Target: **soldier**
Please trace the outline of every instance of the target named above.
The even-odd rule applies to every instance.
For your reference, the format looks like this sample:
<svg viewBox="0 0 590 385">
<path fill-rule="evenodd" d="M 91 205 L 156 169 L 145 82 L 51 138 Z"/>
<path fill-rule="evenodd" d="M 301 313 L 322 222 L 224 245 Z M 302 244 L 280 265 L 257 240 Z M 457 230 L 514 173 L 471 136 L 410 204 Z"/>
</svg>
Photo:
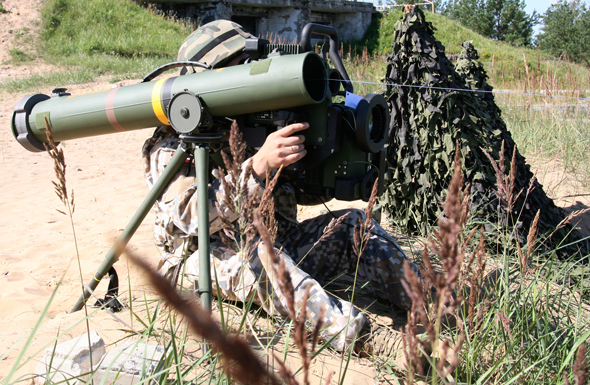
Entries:
<svg viewBox="0 0 590 385">
<path fill-rule="evenodd" d="M 402 286 L 404 254 L 394 238 L 375 222 L 366 249 L 359 259 L 353 251 L 353 228 L 365 218 L 362 210 L 343 210 L 320 216 L 299 223 L 296 217 L 297 205 L 303 198 L 289 183 L 280 183 L 274 191 L 275 213 L 278 227 L 277 242 L 281 246 L 280 255 L 291 274 L 297 308 L 301 308 L 304 292 L 310 286 L 310 295 L 308 303 L 308 321 L 315 325 L 323 308 L 325 328 L 320 335 L 326 340 L 333 338 L 331 345 L 340 352 L 350 344 L 368 323 L 367 317 L 349 302 L 335 297 L 325 290 L 322 286 L 343 273 L 354 274 L 358 263 L 357 285 L 367 284 L 377 298 L 388 301 L 402 309 L 409 309 L 411 303 Z M 269 314 L 277 316 L 288 316 L 287 305 L 279 287 L 265 272 L 259 257 L 265 253 L 264 245 L 260 244 L 248 257 L 230 252 L 217 234 L 222 227 L 216 205 L 232 220 L 238 217 L 223 205 L 224 189 L 218 176 L 210 186 L 210 204 L 211 262 L 214 291 L 219 290 L 225 299 L 247 302 L 252 299 Z M 157 245 L 162 251 L 160 270 L 162 274 L 172 276 L 181 269 L 187 248 L 189 256 L 182 268 L 186 277 L 197 282 L 199 277 L 196 247 L 197 226 L 196 181 L 193 170 L 180 170 L 155 205 L 156 214 L 154 233 Z M 240 64 L 249 57 L 243 53 L 245 39 L 252 36 L 230 21 L 218 20 L 200 27 L 187 38 L 180 48 L 178 59 L 204 62 L 215 68 Z M 305 156 L 304 137 L 308 123 L 295 123 L 269 135 L 260 149 L 243 163 L 251 162 L 252 174 L 247 182 L 249 193 L 262 195 L 267 165 L 272 172 L 282 166 L 286 167 Z M 162 173 L 179 143 L 179 138 L 170 127 L 160 127 L 144 145 L 143 152 L 146 179 L 150 189 Z M 333 235 L 312 248 L 331 219 L 349 213 Z M 184 67 L 180 74 L 194 72 L 192 67 Z M 402 346 L 398 337 L 389 348 Z M 410 261 L 411 268 L 419 275 L 417 266 Z"/>
</svg>

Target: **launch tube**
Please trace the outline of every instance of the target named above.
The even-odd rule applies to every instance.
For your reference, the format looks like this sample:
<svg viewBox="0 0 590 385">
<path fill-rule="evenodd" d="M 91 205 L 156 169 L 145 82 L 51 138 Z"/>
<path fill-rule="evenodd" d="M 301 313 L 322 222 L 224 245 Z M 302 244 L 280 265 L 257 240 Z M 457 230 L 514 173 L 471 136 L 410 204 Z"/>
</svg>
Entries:
<svg viewBox="0 0 590 385">
<path fill-rule="evenodd" d="M 32 151 L 44 151 L 42 143 L 46 142 L 45 117 L 50 122 L 55 142 L 60 141 L 153 127 L 160 125 L 168 125 L 167 108 L 171 98 L 179 92 L 190 91 L 200 98 L 206 111 L 213 116 L 231 116 L 269 110 L 285 109 L 323 102 L 327 94 L 327 72 L 323 59 L 313 51 L 302 54 L 278 56 L 242 65 L 206 71 L 149 82 L 114 88 L 108 91 L 75 96 L 57 89 L 51 97 L 41 94 L 25 97 L 19 103 L 12 116 L 12 130 L 18 141 L 26 148 Z"/>
</svg>

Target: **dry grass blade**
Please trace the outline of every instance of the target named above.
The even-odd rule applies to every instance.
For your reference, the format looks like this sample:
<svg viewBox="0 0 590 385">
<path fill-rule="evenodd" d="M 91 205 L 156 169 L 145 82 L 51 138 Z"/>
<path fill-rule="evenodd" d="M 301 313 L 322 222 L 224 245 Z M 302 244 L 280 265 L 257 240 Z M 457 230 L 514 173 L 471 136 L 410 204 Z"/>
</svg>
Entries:
<svg viewBox="0 0 590 385">
<path fill-rule="evenodd" d="M 299 315 L 296 314 L 295 303 L 295 294 L 290 274 L 286 268 L 284 260 L 278 257 L 274 249 L 269 233 L 265 227 L 260 213 L 255 210 L 254 217 L 254 225 L 256 226 L 262 242 L 265 246 L 268 259 L 262 263 L 267 270 L 272 268 L 277 283 L 285 299 L 290 319 L 292 320 L 294 331 L 294 340 L 299 352 L 302 363 L 304 384 L 309 385 L 310 366 L 312 357 L 307 348 L 307 339 L 308 335 L 305 325 L 307 318 L 307 305 L 311 286 L 307 286 L 302 302 Z M 315 350 L 317 340 L 322 324 L 324 310 L 322 309 L 319 315 L 320 320 L 315 326 L 312 336 L 312 346 L 311 353 Z M 291 372 L 281 363 L 280 375 L 288 384 L 296 384 Z M 262 256 L 261 261 L 267 258 Z"/>
<path fill-rule="evenodd" d="M 586 358 L 586 345 L 582 343 L 576 355 L 576 359 L 574 363 L 573 370 L 575 381 L 575 385 L 584 385 L 588 384 L 589 372 L 589 364 Z"/>
<path fill-rule="evenodd" d="M 254 224 L 257 229 L 263 244 L 265 245 L 267 253 L 267 257 L 261 257 L 261 261 L 270 276 L 271 269 L 273 271 L 280 289 L 286 301 L 289 318 L 295 322 L 296 316 L 294 294 L 294 290 L 289 272 L 286 270 L 284 262 L 280 260 L 275 251 L 268 232 L 265 227 L 261 216 L 259 212 L 255 210 L 254 215 Z"/>
<path fill-rule="evenodd" d="M 489 160 L 493 167 L 495 172 L 496 180 L 496 184 L 498 188 L 495 192 L 498 198 L 507 202 L 506 198 L 508 195 L 508 188 L 506 185 L 504 178 L 503 155 L 504 143 L 503 141 L 500 162 L 500 168 L 491 155 L 483 148 L 480 147 L 481 149 Z"/>
<path fill-rule="evenodd" d="M 416 346 L 423 345 L 425 352 L 432 352 L 433 356 L 438 357 L 434 376 L 445 378 L 459 365 L 459 352 L 465 339 L 465 330 L 461 322 L 457 320 L 461 332 L 453 347 L 447 340 L 440 340 L 442 319 L 448 315 L 454 317 L 456 310 L 463 300 L 460 293 L 454 299 L 454 293 L 462 273 L 465 244 L 469 242 L 476 232 L 471 232 L 463 243 L 461 239 L 465 217 L 469 215 L 469 200 L 463 196 L 466 192 L 463 188 L 463 177 L 461 171 L 461 161 L 458 143 L 455 156 L 454 174 L 450 182 L 444 208 L 445 216 L 438 221 L 439 231 L 434 231 L 434 237 L 428 241 L 428 245 L 423 254 L 424 267 L 422 280 L 420 280 L 410 267 L 408 262 L 404 260 L 404 279 L 401 284 L 412 301 L 412 306 L 408 314 L 408 323 L 404 340 L 404 346 L 409 372 L 410 384 L 413 378 L 412 368 L 421 369 L 421 358 Z M 428 252 L 428 247 L 440 257 L 443 269 L 442 274 L 435 274 Z M 436 290 L 432 306 L 433 311 L 432 318 L 428 315 L 425 290 L 430 289 L 429 284 L 434 286 Z M 417 335 L 417 325 L 419 321 L 426 332 L 427 339 L 420 339 Z M 432 383 L 438 383 L 436 377 Z M 470 261 L 469 266 L 473 261 L 474 255 Z"/>
<path fill-rule="evenodd" d="M 479 327 L 479 322 L 476 326 L 475 321 L 476 315 L 475 308 L 478 301 L 479 303 L 481 286 L 484 280 L 484 276 L 486 267 L 485 248 L 485 238 L 483 228 L 480 231 L 480 241 L 474 253 L 477 260 L 477 267 L 475 272 L 470 277 L 470 289 L 468 301 L 468 327 L 473 336 Z M 477 311 L 482 312 L 485 310 L 481 308 Z"/>
<path fill-rule="evenodd" d="M 313 244 L 310 250 L 312 250 L 320 243 L 331 236 L 341 224 L 350 214 L 350 212 L 346 212 L 346 213 L 337 218 L 332 218 L 327 226 L 323 230 L 321 237 Z"/>
<path fill-rule="evenodd" d="M 353 236 L 354 246 L 354 251 L 356 255 L 360 258 L 364 251 L 368 243 L 369 238 L 374 226 L 373 221 L 373 208 L 375 204 L 377 199 L 378 185 L 379 179 L 377 178 L 374 183 L 372 190 L 371 195 L 369 199 L 368 204 L 365 210 L 365 220 L 354 228 Z"/>
<path fill-rule="evenodd" d="M 411 268 L 408 262 L 404 259 L 404 280 L 402 280 L 402 284 L 406 292 L 412 301 L 412 308 L 409 317 L 418 320 L 425 328 L 429 338 L 433 341 L 436 340 L 436 333 L 434 326 L 430 320 L 426 311 L 427 306 L 425 300 L 424 302 L 423 288 L 420 280 Z"/>
<path fill-rule="evenodd" d="M 590 211 L 590 208 L 584 208 L 586 209 L 582 209 L 573 211 L 557 225 L 556 230 L 560 229 L 564 227 L 569 223 L 575 218 L 586 213 Z"/>
<path fill-rule="evenodd" d="M 508 194 L 508 211 L 512 211 L 515 202 L 518 197 L 522 193 L 521 189 L 515 198 L 514 193 L 514 189 L 516 181 L 517 175 L 516 159 L 517 155 L 517 149 L 516 144 L 513 149 L 513 154 L 511 162 L 511 167 L 509 175 Z"/>
<path fill-rule="evenodd" d="M 464 209 L 463 205 L 466 201 L 461 198 L 462 186 L 461 160 L 459 156 L 459 146 L 457 145 L 454 170 L 454 174 L 450 183 L 444 209 L 445 216 L 439 219 L 439 231 L 436 236 L 436 242 L 431 241 L 430 246 L 440 258 L 443 266 L 444 274 L 437 277 L 437 305 L 443 307 L 438 312 L 439 317 L 445 314 L 451 314 L 462 299 L 460 293 L 457 297 L 457 301 L 453 299 L 453 293 L 457 286 L 457 282 L 461 272 L 461 265 L 463 261 L 463 248 L 460 241 L 462 229 L 460 225 L 461 221 L 461 216 Z"/>
<path fill-rule="evenodd" d="M 510 326 L 511 322 L 505 314 L 501 312 L 497 312 L 497 315 L 501 322 L 503 327 L 510 337 L 512 340 L 512 332 Z"/>
<path fill-rule="evenodd" d="M 272 179 L 270 169 L 267 164 L 266 171 L 266 183 L 264 191 L 259 204 L 260 213 L 264 220 L 265 228 L 268 230 L 271 241 L 275 244 L 278 228 L 275 215 L 275 206 L 273 194 L 283 168 L 282 164 Z"/>
<path fill-rule="evenodd" d="M 307 306 L 303 306 L 300 311 L 299 315 L 295 321 L 294 319 L 294 327 L 295 331 L 294 336 L 295 342 L 302 360 L 302 363 L 304 375 L 304 384 L 309 385 L 309 373 L 311 358 L 308 354 L 307 347 L 307 333 L 305 327 L 305 323 L 307 316 Z M 303 303 L 307 305 L 308 299 L 309 301 L 310 286 L 307 286 L 304 296 Z"/>
<path fill-rule="evenodd" d="M 222 151 L 221 153 L 227 172 L 220 167 L 218 171 L 224 194 L 221 203 L 215 203 L 219 217 L 221 221 L 223 230 L 220 234 L 222 240 L 232 252 L 249 250 L 256 233 L 252 221 L 252 213 L 258 199 L 257 191 L 249 191 L 248 182 L 252 174 L 252 162 L 244 162 L 246 154 L 246 145 L 243 140 L 242 135 L 235 120 L 231 127 L 229 143 L 231 157 Z M 234 221 L 229 219 L 225 211 L 238 216 Z M 226 211 L 222 210 L 222 206 Z"/>
<path fill-rule="evenodd" d="M 279 384 L 278 379 L 266 370 L 244 340 L 237 336 L 231 336 L 225 335 L 219 326 L 212 318 L 208 312 L 200 307 L 194 300 L 189 300 L 181 296 L 170 282 L 161 276 L 139 257 L 127 250 L 127 254 L 132 261 L 145 271 L 150 282 L 167 304 L 174 308 L 187 319 L 191 329 L 211 343 L 213 351 L 221 353 L 224 370 L 233 378 L 240 383 L 258 384 L 265 383 Z"/>
<path fill-rule="evenodd" d="M 422 341 L 418 338 L 418 324 L 420 324 L 425 328 L 429 341 L 436 341 L 437 337 L 434 325 L 430 320 L 426 311 L 427 305 L 424 299 L 423 288 L 419 279 L 410 267 L 408 262 L 404 260 L 404 279 L 402 284 L 406 292 L 412 301 L 412 307 L 408 314 L 408 322 L 405 328 L 406 332 L 403 339 L 404 349 L 408 368 L 416 368 L 420 370 L 419 374 L 423 374 L 422 362 L 419 351 L 420 342 L 425 348 L 429 349 L 429 344 Z"/>
<path fill-rule="evenodd" d="M 54 171 L 58 181 L 52 181 L 56 193 L 59 198 L 66 207 L 74 207 L 73 192 L 72 195 L 71 201 L 69 201 L 66 183 L 66 164 L 63 149 L 57 148 L 52 133 L 52 129 L 47 117 L 45 117 L 46 133 L 48 144 L 44 144 L 45 149 L 54 162 Z M 58 211 L 64 214 L 66 214 L 59 210 Z"/>
<path fill-rule="evenodd" d="M 489 160 L 495 172 L 497 189 L 495 192 L 497 197 L 506 204 L 506 210 L 508 213 L 512 212 L 516 201 L 520 196 L 524 190 L 519 191 L 515 196 L 514 191 L 516 183 L 517 175 L 516 159 L 517 155 L 517 147 L 514 146 L 509 175 L 505 176 L 506 169 L 504 165 L 505 161 L 504 156 L 504 141 L 502 144 L 502 149 L 500 153 L 500 159 L 496 162 L 486 150 L 482 148 L 481 149 Z M 531 184 L 529 186 L 529 193 L 535 181 L 531 180 Z"/>
<path fill-rule="evenodd" d="M 526 271 L 528 266 L 528 262 L 533 251 L 535 247 L 536 237 L 536 233 L 540 214 L 540 210 L 538 210 L 531 225 L 527 239 L 527 244 L 528 246 L 526 255 L 524 260 L 521 261 L 521 264 L 523 271 Z"/>
</svg>

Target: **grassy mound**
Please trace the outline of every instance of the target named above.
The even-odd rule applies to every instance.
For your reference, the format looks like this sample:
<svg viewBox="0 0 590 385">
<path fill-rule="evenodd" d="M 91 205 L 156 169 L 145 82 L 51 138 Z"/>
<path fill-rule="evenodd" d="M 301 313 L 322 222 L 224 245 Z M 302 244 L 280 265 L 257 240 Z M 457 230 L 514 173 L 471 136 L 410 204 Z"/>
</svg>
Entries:
<svg viewBox="0 0 590 385">
<path fill-rule="evenodd" d="M 71 63 L 71 59 L 83 56 L 105 55 L 115 58 L 151 57 L 168 59 L 175 56 L 178 49 L 184 39 L 191 31 L 179 24 L 155 16 L 148 10 L 128 0 L 51 0 L 46 2 L 42 11 L 42 48 L 53 60 L 64 61 Z"/>
</svg>

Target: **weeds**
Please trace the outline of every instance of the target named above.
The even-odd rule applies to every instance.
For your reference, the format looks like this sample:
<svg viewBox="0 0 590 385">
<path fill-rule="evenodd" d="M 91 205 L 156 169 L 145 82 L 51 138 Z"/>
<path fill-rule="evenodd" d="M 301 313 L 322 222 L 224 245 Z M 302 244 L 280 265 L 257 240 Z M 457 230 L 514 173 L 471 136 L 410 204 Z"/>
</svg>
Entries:
<svg viewBox="0 0 590 385">
<path fill-rule="evenodd" d="M 407 262 L 404 269 L 406 281 L 403 282 L 405 290 L 412 299 L 412 307 L 409 312 L 406 330 L 405 346 L 409 348 L 406 356 L 408 363 L 410 384 L 413 380 L 414 369 L 424 378 L 425 372 L 422 361 L 422 351 L 432 354 L 430 364 L 433 368 L 432 375 L 432 383 L 436 384 L 440 381 L 444 383 L 459 364 L 459 352 L 465 338 L 462 321 L 457 319 L 460 332 L 457 340 L 452 346 L 447 339 L 442 338 L 442 321 L 450 317 L 457 317 L 456 311 L 463 301 L 462 293 L 454 294 L 458 286 L 466 246 L 473 235 L 473 231 L 466 239 L 462 239 L 462 231 L 468 215 L 469 202 L 462 187 L 461 161 L 459 157 L 460 152 L 457 145 L 454 174 L 450 184 L 444 210 L 445 216 L 439 220 L 439 230 L 435 232 L 435 237 L 428 242 L 428 246 L 439 257 L 442 264 L 442 273 L 437 275 L 433 269 L 427 247 L 423 254 L 424 265 L 423 276 L 426 284 L 422 284 Z M 425 329 L 427 338 L 421 340 L 417 333 L 419 323 Z M 429 315 L 428 302 L 433 304 Z M 430 287 L 434 288 L 435 293 L 432 297 Z"/>
<path fill-rule="evenodd" d="M 238 336 L 232 337 L 226 336 L 207 311 L 201 308 L 195 300 L 189 300 L 180 296 L 173 285 L 167 280 L 162 277 L 140 258 L 126 251 L 133 262 L 140 266 L 147 275 L 150 282 L 164 300 L 186 318 L 191 329 L 197 334 L 206 338 L 212 345 L 214 353 L 222 353 L 222 367 L 233 378 L 242 383 L 266 383 L 279 384 L 278 380 L 264 368 L 258 359 L 252 352 L 245 341 Z"/>
<path fill-rule="evenodd" d="M 70 222 L 73 238 L 76 254 L 76 258 L 78 266 L 78 270 L 81 286 L 81 292 L 84 296 L 85 287 L 84 284 L 77 237 L 76 236 L 74 218 L 73 216 L 75 211 L 74 191 L 73 188 L 69 194 L 66 181 L 66 165 L 64 153 L 62 148 L 58 149 L 53 138 L 52 132 L 52 128 L 46 116 L 45 118 L 45 126 L 47 142 L 44 146 L 48 155 L 54 160 L 54 171 L 57 181 L 52 181 L 54 188 L 56 194 L 66 209 L 66 212 L 56 209 L 62 214 L 68 216 Z M 88 344 L 90 351 L 90 367 L 93 368 L 90 334 L 90 329 L 87 306 L 84 302 L 84 310 L 86 318 L 86 326 L 88 338 Z"/>
<path fill-rule="evenodd" d="M 12 58 L 12 62 L 16 64 L 18 64 L 30 61 L 32 58 L 30 55 L 23 51 L 19 49 L 15 48 L 9 50 L 9 54 Z"/>
<path fill-rule="evenodd" d="M 576 356 L 576 360 L 573 367 L 573 373 L 575 380 L 575 385 L 582 385 L 588 383 L 589 371 L 590 366 L 588 358 L 586 356 L 586 345 L 582 344 L 578 350 Z M 566 373 L 564 371 L 564 382 L 566 385 L 570 385 L 570 383 Z"/>
<path fill-rule="evenodd" d="M 421 280 L 406 267 L 407 289 L 414 301 L 406 328 L 405 349 L 409 363 L 406 380 L 412 381 L 417 374 L 425 383 L 476 382 L 508 383 L 512 381 L 554 383 L 561 381 L 581 381 L 586 367 L 582 345 L 590 336 L 587 325 L 583 320 L 589 309 L 578 297 L 559 289 L 558 281 L 567 274 L 568 265 L 548 264 L 529 271 L 525 277 L 519 264 L 507 264 L 507 269 L 489 279 L 484 276 L 490 265 L 503 264 L 486 256 L 483 235 L 476 237 L 477 229 L 466 233 L 464 229 L 469 226 L 466 191 L 458 174 L 460 159 L 455 158 L 456 170 L 445 205 L 445 215 L 424 253 L 424 267 Z M 223 330 L 231 330 L 230 320 L 231 304 L 220 302 L 219 306 L 224 317 L 221 325 L 201 310 L 195 302 L 180 296 L 161 279 L 148 272 L 161 296 L 178 310 L 165 310 L 155 301 L 145 300 L 146 314 L 141 318 L 135 315 L 144 329 L 133 332 L 127 338 L 137 335 L 159 341 L 174 352 L 163 371 L 156 374 L 163 380 L 223 383 L 230 380 L 219 373 L 217 364 L 238 381 L 256 381 L 296 383 L 294 372 L 278 357 L 270 352 L 278 368 L 280 380 L 262 364 L 242 339 L 224 334 Z M 305 305 L 297 312 L 293 299 L 288 272 L 272 247 L 267 247 L 268 271 L 272 271 L 287 299 L 290 317 L 293 321 L 293 339 L 301 360 L 303 383 L 309 383 L 310 369 L 321 324 L 315 326 L 311 334 L 311 347 L 307 346 L 309 335 L 305 328 Z M 196 359 L 187 353 L 195 345 L 183 329 L 177 313 L 191 322 L 191 328 L 215 344 L 214 355 Z M 71 194 L 65 187 L 65 161 L 59 149 L 54 149 L 58 177 L 55 186 L 60 197 L 73 205 Z M 253 222 L 265 245 L 273 245 L 261 215 L 253 214 Z M 227 173 L 240 183 L 245 170 L 234 169 L 234 164 L 242 159 L 236 152 L 228 161 Z M 363 250 L 362 241 L 372 222 L 368 220 L 356 229 L 356 248 Z M 234 205 L 245 205 L 238 197 L 245 186 L 238 184 L 235 189 Z M 378 371 L 400 373 L 386 362 L 379 366 Z M 240 311 L 237 321 L 242 324 L 249 315 Z M 260 208 L 272 202 L 263 195 Z M 232 145 L 239 153 L 241 140 L 235 140 Z M 439 258 L 443 273 L 434 270 Z M 251 231 L 251 226 L 243 226 L 240 231 Z M 244 364 L 250 371 L 241 372 Z M 273 212 L 268 205 L 264 212 Z"/>
</svg>

